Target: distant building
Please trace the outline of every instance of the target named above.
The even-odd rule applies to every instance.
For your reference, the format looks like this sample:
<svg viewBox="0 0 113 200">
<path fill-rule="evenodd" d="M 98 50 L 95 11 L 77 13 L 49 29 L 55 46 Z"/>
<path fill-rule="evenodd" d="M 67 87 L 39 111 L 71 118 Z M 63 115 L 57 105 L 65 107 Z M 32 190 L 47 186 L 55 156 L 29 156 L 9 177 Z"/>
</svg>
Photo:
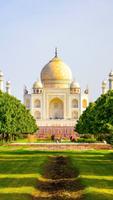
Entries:
<svg viewBox="0 0 113 200">
<path fill-rule="evenodd" d="M 58 57 L 57 52 L 57 48 L 55 51 L 55 55 L 43 68 L 40 75 L 41 80 L 37 80 L 32 86 L 32 90 L 29 94 L 27 87 L 24 88 L 24 103 L 27 109 L 29 109 L 31 113 L 34 117 L 39 127 L 39 131 L 38 133 L 40 137 L 47 137 L 53 135 L 58 134 L 64 137 L 69 137 L 74 134 L 74 127 L 77 121 L 82 113 L 86 108 L 89 104 L 89 92 L 87 87 L 83 92 L 81 89 L 79 83 L 73 80 L 71 69 Z M 105 94 L 109 90 L 113 90 L 113 70 L 109 74 L 108 81 L 103 80 L 102 85 L 102 94 Z M 4 75 L 2 71 L 0 71 L 0 91 L 6 92 L 11 95 L 11 85 L 10 81 L 7 81 L 5 87 L 6 88 L 4 91 Z"/>
<path fill-rule="evenodd" d="M 0 69 L 0 91 L 2 91 L 3 93 L 4 89 L 4 75 L 2 71 Z M 6 92 L 9 94 L 11 94 L 11 85 L 10 81 L 7 81 L 6 84 Z"/>
<path fill-rule="evenodd" d="M 104 94 L 109 90 L 113 90 L 113 72 L 112 70 L 109 74 L 109 76 L 108 80 L 109 86 L 107 88 L 107 81 L 105 79 L 102 83 L 102 94 Z"/>
<path fill-rule="evenodd" d="M 74 129 L 73 129 L 77 121 L 84 110 L 85 110 L 89 103 L 88 96 L 88 88 L 86 88 L 86 90 L 82 92 L 79 83 L 72 79 L 72 73 L 69 67 L 58 57 L 57 53 L 57 49 L 56 48 L 54 58 L 51 59 L 44 67 L 41 72 L 41 80 L 37 80 L 33 85 L 31 94 L 30 94 L 25 86 L 24 91 L 24 103 L 27 109 L 29 109 L 36 120 L 37 124 L 39 127 L 39 133 L 40 137 L 46 137 L 47 135 L 56 134 L 60 134 L 64 137 L 68 137 L 72 134 L 74 133 Z"/>
</svg>

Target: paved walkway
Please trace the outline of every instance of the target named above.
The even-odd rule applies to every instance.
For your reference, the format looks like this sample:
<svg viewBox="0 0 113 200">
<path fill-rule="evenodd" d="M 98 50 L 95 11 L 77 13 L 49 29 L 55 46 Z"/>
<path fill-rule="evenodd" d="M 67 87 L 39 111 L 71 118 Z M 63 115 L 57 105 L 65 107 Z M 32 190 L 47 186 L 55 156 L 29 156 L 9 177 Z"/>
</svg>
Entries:
<svg viewBox="0 0 113 200">
<path fill-rule="evenodd" d="M 8 145 L 11 146 L 23 146 L 32 147 L 34 149 L 41 150 L 45 150 L 49 151 L 47 150 L 53 151 L 62 150 L 60 151 L 65 150 L 95 150 L 93 149 L 98 150 L 109 150 L 113 149 L 111 145 L 102 143 L 12 143 Z"/>
</svg>

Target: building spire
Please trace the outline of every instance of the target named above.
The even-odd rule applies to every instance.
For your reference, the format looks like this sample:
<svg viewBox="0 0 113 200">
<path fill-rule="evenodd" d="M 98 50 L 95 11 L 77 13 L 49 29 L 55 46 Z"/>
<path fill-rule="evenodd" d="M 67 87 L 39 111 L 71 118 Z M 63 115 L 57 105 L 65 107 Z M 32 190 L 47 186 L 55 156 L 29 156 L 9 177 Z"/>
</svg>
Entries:
<svg viewBox="0 0 113 200">
<path fill-rule="evenodd" d="M 55 51 L 55 57 L 58 57 L 58 50 L 56 46 Z"/>
<path fill-rule="evenodd" d="M 11 94 L 11 85 L 10 81 L 7 81 L 6 84 L 6 92 L 9 94 Z"/>
<path fill-rule="evenodd" d="M 85 94 L 89 94 L 89 88 L 87 83 L 86 89 L 84 91 Z"/>
<path fill-rule="evenodd" d="M 2 71 L 0 69 L 0 91 L 3 91 L 3 87 L 4 79 L 4 75 Z"/>
</svg>

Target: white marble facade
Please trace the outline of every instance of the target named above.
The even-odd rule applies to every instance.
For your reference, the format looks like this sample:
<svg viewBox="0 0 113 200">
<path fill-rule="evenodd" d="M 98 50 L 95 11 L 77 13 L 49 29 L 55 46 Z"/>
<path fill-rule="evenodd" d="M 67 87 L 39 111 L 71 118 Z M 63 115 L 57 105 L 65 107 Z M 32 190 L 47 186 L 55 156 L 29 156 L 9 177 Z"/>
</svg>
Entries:
<svg viewBox="0 0 113 200">
<path fill-rule="evenodd" d="M 74 81 L 72 77 L 72 73 L 70 69 L 57 55 L 57 50 L 55 53 L 55 57 L 51 60 L 50 60 L 48 64 L 45 65 L 41 72 L 41 81 L 37 80 L 33 85 L 31 94 L 28 91 L 26 87 L 24 90 L 24 103 L 27 109 L 30 109 L 31 113 L 34 117 L 36 120 L 38 126 L 40 127 L 47 126 L 51 127 L 58 126 L 64 126 L 68 127 L 68 126 L 72 127 L 75 126 L 76 122 L 79 118 L 82 112 L 85 110 L 89 103 L 88 96 L 88 89 L 82 92 L 78 82 Z"/>
</svg>

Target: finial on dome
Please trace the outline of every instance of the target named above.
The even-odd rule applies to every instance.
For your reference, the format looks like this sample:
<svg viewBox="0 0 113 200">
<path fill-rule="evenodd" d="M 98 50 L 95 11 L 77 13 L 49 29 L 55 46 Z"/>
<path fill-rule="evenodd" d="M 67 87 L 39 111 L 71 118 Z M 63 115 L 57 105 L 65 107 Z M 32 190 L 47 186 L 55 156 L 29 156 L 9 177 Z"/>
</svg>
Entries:
<svg viewBox="0 0 113 200">
<path fill-rule="evenodd" d="M 6 93 L 11 94 L 11 85 L 10 81 L 7 81 L 6 84 Z"/>
<path fill-rule="evenodd" d="M 113 76 L 113 70 L 111 70 L 109 74 L 109 76 Z"/>
<path fill-rule="evenodd" d="M 58 51 L 56 50 L 58 50 L 56 46 L 55 51 L 55 57 L 58 57 Z"/>
<path fill-rule="evenodd" d="M 28 90 L 26 85 L 24 85 L 24 95 L 28 94 Z"/>
<path fill-rule="evenodd" d="M 85 90 L 84 91 L 85 94 L 89 94 L 89 86 L 87 85 Z"/>
</svg>

